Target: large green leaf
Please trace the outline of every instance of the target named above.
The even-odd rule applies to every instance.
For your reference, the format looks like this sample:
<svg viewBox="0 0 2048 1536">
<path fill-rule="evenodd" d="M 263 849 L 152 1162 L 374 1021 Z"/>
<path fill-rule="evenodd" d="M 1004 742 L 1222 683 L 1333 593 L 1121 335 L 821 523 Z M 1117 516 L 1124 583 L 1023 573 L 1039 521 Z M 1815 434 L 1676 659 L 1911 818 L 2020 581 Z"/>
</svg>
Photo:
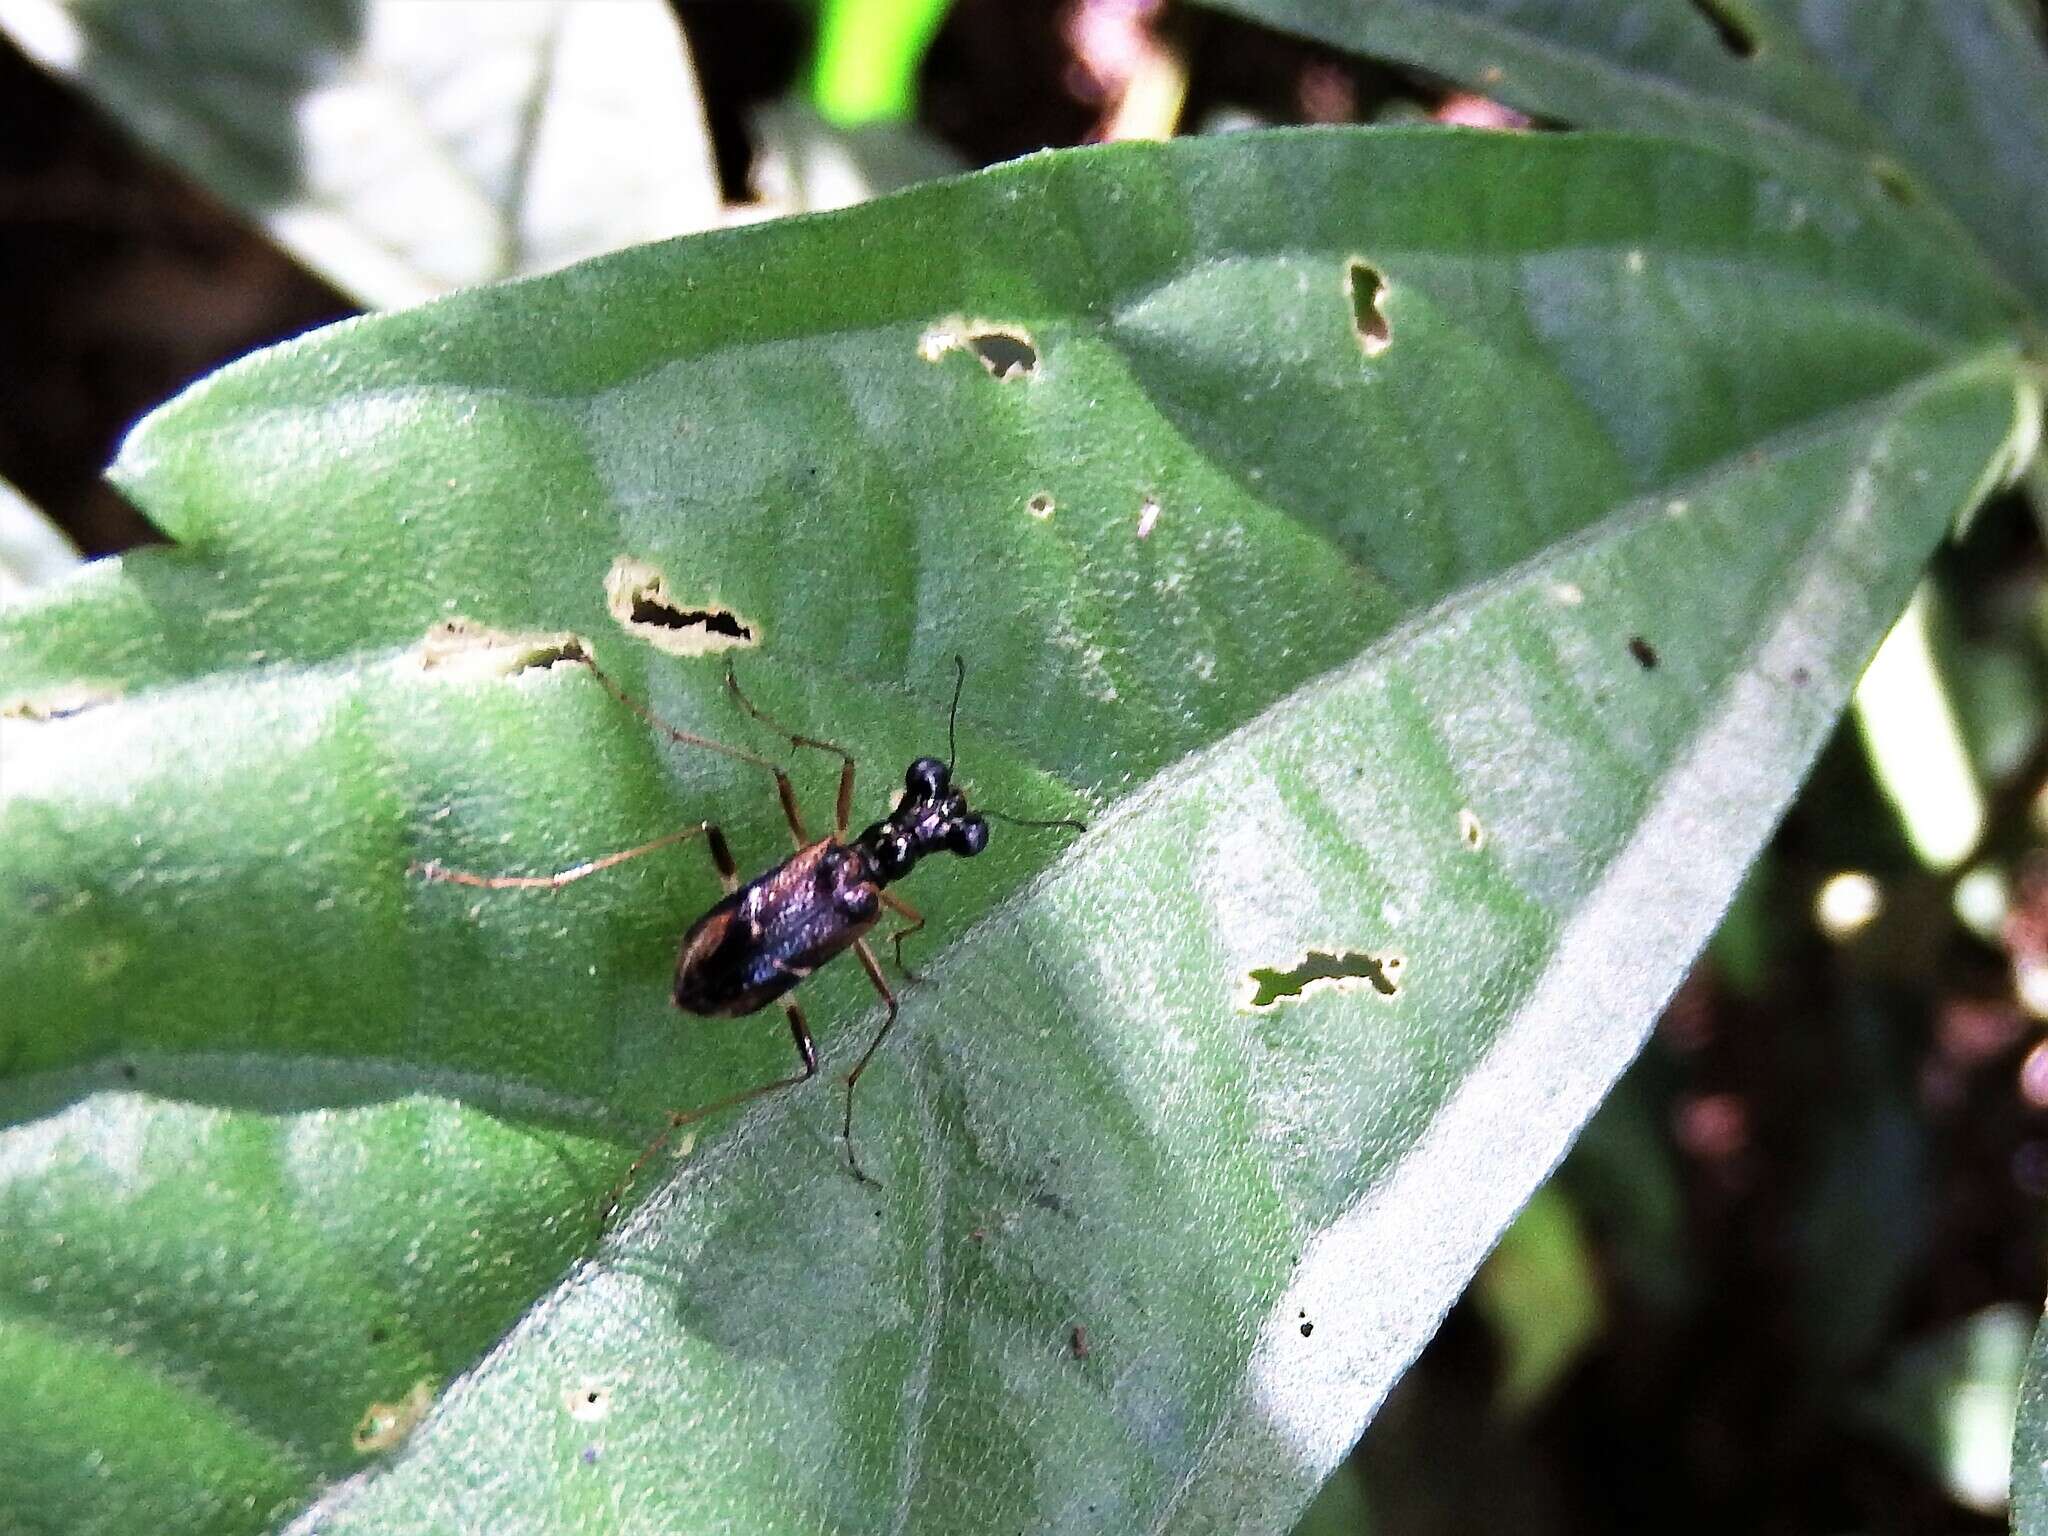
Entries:
<svg viewBox="0 0 2048 1536">
<path fill-rule="evenodd" d="M 368 304 L 410 303 L 468 283 L 554 267 L 607 249 L 715 224 L 722 210 L 715 165 L 686 45 L 662 0 L 577 4 L 569 0 L 360 0 L 0 0 L 0 28 L 52 72 L 75 81 L 150 147 L 168 155 L 216 195 L 257 219 L 295 256 Z"/>
<path fill-rule="evenodd" d="M 1670 134 L 1722 146 L 1812 184 L 1869 184 L 1949 225 L 1957 235 L 1954 258 L 2002 274 L 2039 314 L 2048 304 L 2048 69 L 2043 68 L 2038 15 L 2018 0 L 1505 0 L 1204 0 L 1208 3 L 1347 48 L 1436 70 L 1532 113 L 1564 123 Z"/>
<path fill-rule="evenodd" d="M 1882 197 L 1812 201 L 1721 155 L 1640 140 L 1350 131 L 1265 135 L 1044 157 L 834 215 L 685 241 L 323 332 L 223 372 L 144 424 L 117 472 L 177 541 L 0 612 L 1 995 L 0 1082 L 0 1344 L 21 1387 L 0 1404 L 0 1506 L 165 1530 L 250 1529 L 312 1497 L 307 1530 L 1264 1529 L 1296 1512 L 1642 1039 L 1948 524 L 2008 463 L 2029 410 L 1996 293 Z M 921 868 L 905 892 L 932 914 L 899 1028 L 863 1085 L 861 1147 L 882 1191 L 847 1176 L 826 1082 L 703 1127 L 692 1155 L 602 1244 L 593 1211 L 661 1114 L 787 1069 L 781 1023 L 678 1020 L 664 1000 L 672 934 L 717 888 L 688 848 L 547 895 L 422 884 L 407 863 L 545 870 L 714 814 L 753 868 L 789 845 L 756 769 L 665 747 L 562 650 L 573 631 L 628 688 L 686 727 L 771 747 L 721 696 L 722 658 L 663 654 L 607 611 L 621 558 L 660 571 L 677 610 L 731 612 L 752 631 L 740 673 L 767 710 L 856 751 L 869 812 L 908 756 L 940 745 L 954 653 L 967 657 L 959 763 L 978 800 L 1027 816 L 1090 808 L 1087 836 L 1001 827 L 987 855 Z M 850 965 L 804 988 L 832 1067 L 849 1064 L 880 1016 Z M 1259 1006 L 1313 950 L 1368 973 Z M 454 616 L 502 637 L 468 649 L 427 631 Z M 802 754 L 813 807 L 831 774 Z"/>
</svg>

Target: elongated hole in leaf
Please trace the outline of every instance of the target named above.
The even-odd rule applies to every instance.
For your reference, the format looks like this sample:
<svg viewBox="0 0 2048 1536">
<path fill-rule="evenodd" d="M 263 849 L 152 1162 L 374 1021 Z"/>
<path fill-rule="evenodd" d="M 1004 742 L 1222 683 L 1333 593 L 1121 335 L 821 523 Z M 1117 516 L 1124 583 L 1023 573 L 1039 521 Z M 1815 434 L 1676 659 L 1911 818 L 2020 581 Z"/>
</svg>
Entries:
<svg viewBox="0 0 2048 1536">
<path fill-rule="evenodd" d="M 1714 30 L 1721 44 L 1732 56 L 1743 59 L 1754 58 L 1762 46 L 1752 21 L 1728 0 L 1691 0 L 1693 7 Z"/>
<path fill-rule="evenodd" d="M 121 689 L 111 685 L 75 683 L 59 685 L 48 690 L 0 701 L 0 719 L 45 722 L 63 719 L 117 701 L 121 696 Z"/>
<path fill-rule="evenodd" d="M 1379 356 L 1391 343 L 1390 327 L 1382 306 L 1387 289 L 1387 282 L 1379 271 L 1363 261 L 1354 258 L 1346 266 L 1346 287 L 1351 307 L 1354 331 L 1365 354 L 1369 357 Z"/>
<path fill-rule="evenodd" d="M 458 615 L 431 626 L 415 651 L 420 669 L 448 681 L 464 682 L 513 677 L 527 671 L 544 670 L 559 664 L 577 664 L 589 661 L 588 651 L 580 637 L 568 632 L 538 632 L 514 633 L 497 630 Z"/>
<path fill-rule="evenodd" d="M 1268 1008 L 1283 1000 L 1301 996 L 1311 985 L 1328 984 L 1340 987 L 1361 982 L 1366 983 L 1380 996 L 1391 999 L 1400 989 L 1399 975 L 1406 962 L 1400 955 L 1377 956 L 1357 951 L 1324 952 L 1311 950 L 1296 964 L 1288 968 L 1254 968 L 1246 974 L 1253 988 L 1249 1003 L 1252 1008 Z"/>
<path fill-rule="evenodd" d="M 608 610 L 624 629 L 670 655 L 699 656 L 757 644 L 756 628 L 737 613 L 712 602 L 685 603 L 671 596 L 665 576 L 650 564 L 628 557 L 619 557 L 606 577 L 605 590 Z"/>
</svg>

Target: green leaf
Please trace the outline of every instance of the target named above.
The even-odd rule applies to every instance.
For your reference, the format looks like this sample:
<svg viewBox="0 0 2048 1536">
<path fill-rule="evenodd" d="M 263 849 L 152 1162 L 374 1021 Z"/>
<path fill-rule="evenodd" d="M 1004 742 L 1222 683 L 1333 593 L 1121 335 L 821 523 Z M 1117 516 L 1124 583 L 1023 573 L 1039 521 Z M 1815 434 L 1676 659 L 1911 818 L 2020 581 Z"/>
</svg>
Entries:
<svg viewBox="0 0 2048 1536">
<path fill-rule="evenodd" d="M 716 223 L 721 208 L 716 170 L 686 45 L 662 0 L 610 0 L 606 5 L 452 0 L 0 0 L 0 28 L 53 73 L 75 81 L 151 147 L 166 154 L 211 191 L 257 220 L 299 259 L 369 305 L 410 303 L 479 281 L 557 267 L 591 254 Z"/>
<path fill-rule="evenodd" d="M 310 336 L 222 372 L 146 422 L 121 454 L 122 483 L 177 540 L 0 611 L 1 993 L 28 1005 L 0 1026 L 1 1316 L 54 1356 L 0 1412 L 32 1475 L 0 1461 L 0 1507 L 117 1473 L 152 1530 L 253 1529 L 290 1503 L 318 1530 L 605 1529 L 1266 1529 L 1296 1514 L 1625 1063 L 1716 919 L 1942 533 L 2005 466 L 2029 406 L 1995 292 L 1882 198 L 1809 203 L 1723 155 L 1624 138 L 1289 132 L 1046 156 L 828 216 L 664 245 Z M 940 744 L 956 652 L 967 659 L 957 760 L 976 801 L 1022 816 L 1086 815 L 1087 836 L 1003 827 L 978 861 L 931 860 L 904 891 L 931 915 L 898 1027 L 863 1083 L 857 1135 L 880 1192 L 844 1171 L 836 1085 L 822 1081 L 697 1128 L 695 1149 L 601 1245 L 592 1215 L 669 1106 L 689 1106 L 789 1070 L 782 1023 L 680 1019 L 665 1003 L 674 934 L 718 889 L 690 847 L 554 892 L 465 890 L 408 876 L 413 860 L 505 873 L 552 870 L 714 815 L 752 871 L 790 846 L 762 773 L 664 744 L 600 688 L 566 637 L 679 726 L 771 750 L 722 695 L 723 658 L 658 651 L 684 631 L 615 618 L 658 572 L 672 621 L 721 611 L 749 632 L 738 672 L 766 711 L 856 752 L 867 816 L 905 761 Z M 849 1067 L 880 1021 L 860 971 L 839 965 L 803 988 L 831 1070 Z M 65 1431 L 70 1383 L 120 1374 L 101 1433 L 180 1453 L 94 1462 Z M 834 765 L 798 754 L 815 831 Z M 32 705 L 64 689 L 103 701 L 53 720 Z"/>
<path fill-rule="evenodd" d="M 2048 70 L 2043 70 L 2037 22 L 2010 0 L 1746 0 L 1577 0 L 1574 4 L 1532 6 L 1521 0 L 1204 0 L 1214 6 L 1342 47 L 1450 76 L 1533 115 L 1564 123 L 1664 134 L 1721 146 L 1810 186 L 1866 185 L 1950 228 L 1956 241 L 1952 258 L 2004 278 L 2039 311 L 2048 306 Z"/>
</svg>

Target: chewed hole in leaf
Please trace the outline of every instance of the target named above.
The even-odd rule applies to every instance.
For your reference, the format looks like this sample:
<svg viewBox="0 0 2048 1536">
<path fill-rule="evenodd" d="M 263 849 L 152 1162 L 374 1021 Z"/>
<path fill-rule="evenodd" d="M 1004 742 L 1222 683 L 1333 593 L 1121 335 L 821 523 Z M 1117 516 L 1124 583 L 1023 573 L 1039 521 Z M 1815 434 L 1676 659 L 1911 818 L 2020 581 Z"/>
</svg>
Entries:
<svg viewBox="0 0 2048 1536">
<path fill-rule="evenodd" d="M 1759 51 L 1760 41 L 1752 21 L 1740 8 L 1729 0 L 1691 0 L 1693 8 L 1711 26 L 1724 49 L 1733 56 L 1743 59 L 1753 58 Z"/>
<path fill-rule="evenodd" d="M 970 334 L 968 344 L 993 377 L 1004 380 L 1029 376 L 1036 369 L 1038 358 L 1036 348 L 1022 334 L 998 331 Z"/>
<path fill-rule="evenodd" d="M 434 1381 L 430 1378 L 421 1378 L 398 1403 L 373 1402 L 362 1416 L 352 1436 L 352 1445 L 359 1453 L 370 1454 L 391 1449 L 403 1442 L 426 1415 L 434 1401 Z"/>
<path fill-rule="evenodd" d="M 986 320 L 969 320 L 955 316 L 935 323 L 919 336 L 919 355 L 927 362 L 936 362 L 952 351 L 965 351 L 976 357 L 991 376 L 1002 381 L 1026 379 L 1035 373 L 1039 360 L 1038 347 L 1029 333 L 1020 327 Z"/>
<path fill-rule="evenodd" d="M 1477 851 L 1485 847 L 1486 833 L 1483 825 L 1476 814 L 1468 808 L 1461 808 L 1457 817 L 1458 829 L 1461 842 L 1470 850 Z"/>
<path fill-rule="evenodd" d="M 569 632 L 506 633 L 459 616 L 431 625 L 414 653 L 421 670 L 448 681 L 475 681 L 513 677 L 527 671 L 542 670 L 561 664 L 585 664 L 591 658 L 581 638 Z"/>
<path fill-rule="evenodd" d="M 63 719 L 118 700 L 122 690 L 112 685 L 74 683 L 59 685 L 45 691 L 10 698 L 0 703 L 0 718 L 39 722 Z"/>
<path fill-rule="evenodd" d="M 1026 504 L 1027 510 L 1033 517 L 1043 520 L 1050 517 L 1055 509 L 1055 500 L 1049 493 L 1039 492 L 1029 497 Z"/>
<path fill-rule="evenodd" d="M 1309 988 L 1324 985 L 1345 989 L 1367 984 L 1379 996 L 1392 999 L 1401 989 L 1400 975 L 1406 960 L 1400 955 L 1379 956 L 1350 950 L 1330 952 L 1310 950 L 1297 964 L 1287 968 L 1255 968 L 1246 973 L 1251 989 L 1248 1006 L 1260 1010 L 1303 995 Z"/>
<path fill-rule="evenodd" d="M 1353 327 L 1361 348 L 1368 357 L 1378 356 L 1389 347 L 1391 339 L 1390 326 L 1382 305 L 1388 290 L 1386 280 L 1378 270 L 1362 260 L 1354 258 L 1346 266 L 1346 288 L 1351 308 Z"/>
<path fill-rule="evenodd" d="M 664 653 L 682 656 L 700 656 L 757 644 L 757 628 L 736 612 L 710 601 L 683 602 L 670 595 L 665 575 L 652 565 L 624 555 L 615 561 L 605 580 L 607 609 L 622 627 Z"/>
</svg>

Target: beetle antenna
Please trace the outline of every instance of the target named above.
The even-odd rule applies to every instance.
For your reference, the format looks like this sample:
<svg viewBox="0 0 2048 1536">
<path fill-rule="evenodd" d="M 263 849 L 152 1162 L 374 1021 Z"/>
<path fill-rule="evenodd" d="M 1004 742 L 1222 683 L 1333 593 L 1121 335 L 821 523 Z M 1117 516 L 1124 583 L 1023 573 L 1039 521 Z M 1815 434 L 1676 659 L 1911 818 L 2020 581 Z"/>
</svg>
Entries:
<svg viewBox="0 0 2048 1536">
<path fill-rule="evenodd" d="M 947 765 L 949 777 L 954 767 L 957 757 L 956 729 L 958 705 L 964 683 L 965 667 L 963 655 L 956 653 L 956 686 L 949 714 L 948 734 L 949 754 Z"/>
<path fill-rule="evenodd" d="M 978 813 L 1010 825 L 1042 829 L 1066 828 L 1082 834 L 1087 831 L 1085 824 L 1069 818 L 1039 819 L 1017 818 L 986 807 L 976 807 Z"/>
</svg>

